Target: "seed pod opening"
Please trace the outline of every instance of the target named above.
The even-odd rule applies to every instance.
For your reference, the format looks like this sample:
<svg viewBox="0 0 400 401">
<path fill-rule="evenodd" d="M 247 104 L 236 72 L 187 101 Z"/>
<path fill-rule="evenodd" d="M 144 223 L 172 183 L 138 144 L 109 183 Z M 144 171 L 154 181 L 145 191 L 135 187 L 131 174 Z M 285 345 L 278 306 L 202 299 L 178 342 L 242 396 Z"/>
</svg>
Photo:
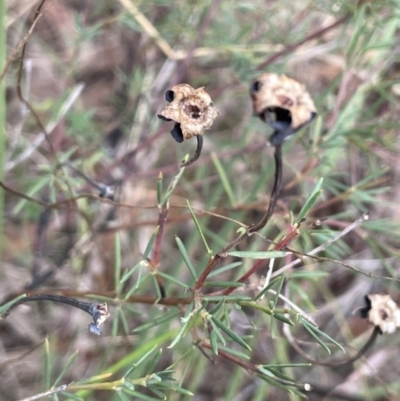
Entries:
<svg viewBox="0 0 400 401">
<path fill-rule="evenodd" d="M 393 333 L 400 325 L 400 310 L 394 300 L 389 295 L 377 294 L 365 295 L 366 306 L 360 310 L 361 317 L 366 318 L 374 326 L 379 328 L 382 333 Z"/>
<path fill-rule="evenodd" d="M 263 121 L 268 124 L 275 130 L 270 139 L 271 144 L 275 146 L 297 131 L 302 127 L 314 119 L 317 114 L 315 106 L 311 98 L 304 85 L 284 75 L 279 75 L 272 73 L 265 73 L 252 82 L 250 89 L 250 93 L 253 103 L 254 113 Z"/>
<path fill-rule="evenodd" d="M 165 99 L 169 102 L 158 116 L 161 119 L 168 121 L 174 120 L 177 123 L 170 133 L 177 142 L 181 142 L 194 136 L 202 135 L 204 131 L 210 129 L 216 117 L 220 114 L 217 108 L 214 107 L 211 98 L 203 87 L 196 89 L 187 84 L 180 84 L 174 86 L 165 92 Z"/>
</svg>

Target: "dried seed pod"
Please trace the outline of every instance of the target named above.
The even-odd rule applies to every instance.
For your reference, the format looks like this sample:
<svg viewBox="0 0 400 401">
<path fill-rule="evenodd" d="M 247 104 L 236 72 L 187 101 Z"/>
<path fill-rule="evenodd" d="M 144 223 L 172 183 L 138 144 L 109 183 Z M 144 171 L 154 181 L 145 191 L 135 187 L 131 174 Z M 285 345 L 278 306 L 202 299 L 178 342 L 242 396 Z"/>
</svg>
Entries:
<svg viewBox="0 0 400 401">
<path fill-rule="evenodd" d="M 169 103 L 158 116 L 161 119 L 168 121 L 175 121 L 176 123 L 171 132 L 172 137 L 180 144 L 184 139 L 188 139 L 193 136 L 197 136 L 197 147 L 195 155 L 189 160 L 181 163 L 180 167 L 188 166 L 200 157 L 203 142 L 202 135 L 204 131 L 210 129 L 215 119 L 221 113 L 215 108 L 209 95 L 205 92 L 203 87 L 196 89 L 187 84 L 180 84 L 174 86 L 165 92 L 165 98 Z"/>
<path fill-rule="evenodd" d="M 400 310 L 394 300 L 389 295 L 377 294 L 365 295 L 366 306 L 361 311 L 361 316 L 368 319 L 369 322 L 374 326 L 379 328 L 382 333 L 393 333 L 400 325 Z"/>
<path fill-rule="evenodd" d="M 271 126 L 275 130 L 270 139 L 271 144 L 274 146 L 281 143 L 288 137 L 297 131 L 302 127 L 314 119 L 317 114 L 315 106 L 311 97 L 302 84 L 284 75 L 279 76 L 273 73 L 265 73 L 251 83 L 250 92 L 253 103 L 253 108 L 256 115 L 262 120 Z"/>
</svg>

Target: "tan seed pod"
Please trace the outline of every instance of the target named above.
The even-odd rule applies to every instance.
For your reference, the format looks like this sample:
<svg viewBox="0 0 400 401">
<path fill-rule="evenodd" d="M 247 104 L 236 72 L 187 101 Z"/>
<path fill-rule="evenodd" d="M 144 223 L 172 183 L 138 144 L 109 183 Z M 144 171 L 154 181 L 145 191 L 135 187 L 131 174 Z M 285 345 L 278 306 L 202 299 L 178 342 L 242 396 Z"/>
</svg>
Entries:
<svg viewBox="0 0 400 401">
<path fill-rule="evenodd" d="M 314 102 L 304 86 L 295 80 L 283 75 L 278 75 L 274 73 L 264 73 L 251 84 L 250 92 L 253 103 L 253 108 L 256 115 L 275 130 L 270 139 L 271 144 L 275 146 L 294 133 L 302 127 L 314 119 L 317 114 Z"/>
<path fill-rule="evenodd" d="M 203 87 L 196 89 L 187 84 L 179 84 L 166 91 L 165 95 L 165 99 L 169 102 L 158 116 L 160 118 L 169 121 L 173 120 L 177 123 L 171 133 L 174 138 L 177 142 L 181 142 L 194 136 L 202 135 L 204 131 L 210 129 L 215 119 L 221 113 L 213 105 L 211 98 Z"/>
<path fill-rule="evenodd" d="M 374 326 L 379 328 L 382 333 L 393 333 L 400 325 L 400 310 L 394 300 L 388 295 L 376 294 L 365 295 L 365 299 L 367 306 L 361 310 L 361 316 L 368 319 L 369 322 Z"/>
</svg>

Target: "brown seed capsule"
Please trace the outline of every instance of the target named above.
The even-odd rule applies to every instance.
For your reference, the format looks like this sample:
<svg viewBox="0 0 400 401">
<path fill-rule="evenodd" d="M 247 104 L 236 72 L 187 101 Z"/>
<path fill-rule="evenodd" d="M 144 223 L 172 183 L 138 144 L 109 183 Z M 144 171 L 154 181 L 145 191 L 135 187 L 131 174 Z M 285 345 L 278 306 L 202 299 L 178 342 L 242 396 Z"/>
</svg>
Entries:
<svg viewBox="0 0 400 401">
<path fill-rule="evenodd" d="M 188 139 L 194 136 L 202 135 L 204 131 L 210 129 L 215 119 L 221 113 L 215 108 L 209 95 L 205 92 L 203 87 L 196 89 L 187 84 L 180 84 L 174 86 L 165 92 L 165 98 L 169 103 L 157 117 L 167 121 L 172 120 L 176 122 L 175 126 L 171 132 L 174 139 L 178 142 L 183 142 L 184 139 Z"/>
<path fill-rule="evenodd" d="M 378 327 L 382 333 L 393 333 L 400 325 L 400 310 L 394 300 L 389 295 L 377 294 L 365 295 L 366 307 L 361 310 L 361 316 L 364 318 L 368 318 L 368 320 L 373 326 Z"/>
<path fill-rule="evenodd" d="M 315 106 L 311 97 L 302 84 L 284 75 L 279 75 L 272 73 L 264 73 L 251 83 L 250 92 L 253 103 L 253 108 L 256 115 L 262 120 L 271 126 L 275 130 L 270 139 L 271 144 L 275 146 L 280 143 L 289 136 L 314 119 L 317 114 Z"/>
</svg>

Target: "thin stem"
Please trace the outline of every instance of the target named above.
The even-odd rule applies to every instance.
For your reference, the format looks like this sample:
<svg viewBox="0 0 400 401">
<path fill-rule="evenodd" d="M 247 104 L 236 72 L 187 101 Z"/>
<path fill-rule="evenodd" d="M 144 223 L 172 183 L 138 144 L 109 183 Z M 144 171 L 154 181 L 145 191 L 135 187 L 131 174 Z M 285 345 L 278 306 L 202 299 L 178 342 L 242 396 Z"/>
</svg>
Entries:
<svg viewBox="0 0 400 401">
<path fill-rule="evenodd" d="M 181 162 L 179 166 L 180 168 L 189 166 L 191 164 L 198 160 L 201 154 L 202 149 L 203 145 L 203 137 L 202 135 L 198 135 L 196 136 L 197 140 L 197 145 L 195 153 L 193 157 L 187 161 L 185 161 Z"/>
<path fill-rule="evenodd" d="M 282 185 L 282 148 L 281 144 L 276 144 L 274 155 L 275 165 L 275 175 L 273 189 L 272 188 L 270 203 L 267 212 L 260 222 L 254 226 L 250 226 L 247 231 L 243 233 L 237 238 L 225 247 L 209 261 L 195 285 L 195 291 L 200 290 L 208 275 L 216 265 L 221 258 L 225 256 L 228 251 L 240 243 L 243 239 L 261 229 L 266 225 L 273 213 Z M 225 292 L 232 291 L 234 290 L 229 287 Z"/>
<path fill-rule="evenodd" d="M 288 325 L 283 325 L 283 332 L 288 341 L 295 351 L 299 353 L 303 358 L 312 363 L 319 365 L 332 367 L 336 367 L 350 364 L 361 358 L 374 343 L 377 337 L 380 333 L 379 327 L 375 327 L 367 341 L 361 349 L 353 356 L 347 359 L 336 361 L 320 361 L 315 359 L 311 357 L 300 347 L 295 338 L 291 335 L 290 329 Z"/>
<path fill-rule="evenodd" d="M 222 357 L 227 360 L 247 370 L 247 371 L 261 375 L 263 375 L 258 366 L 250 362 L 246 361 L 223 350 L 218 349 L 218 356 Z M 297 382 L 293 382 L 286 380 L 280 378 L 275 375 L 272 379 L 284 385 L 296 387 L 305 390 L 310 391 L 310 387 L 309 385 Z M 203 341 L 199 344 L 205 348 L 212 349 L 211 345 L 207 341 Z"/>
<path fill-rule="evenodd" d="M 331 30 L 343 24 L 350 16 L 350 14 L 347 14 L 342 17 L 326 27 L 318 30 L 314 32 L 305 38 L 295 43 L 287 45 L 284 49 L 276 53 L 271 56 L 266 60 L 257 66 L 257 70 L 265 70 L 265 68 L 273 63 L 277 60 L 286 55 L 290 53 L 297 48 L 307 42 L 323 36 L 325 34 Z"/>
<path fill-rule="evenodd" d="M 102 304 L 85 302 L 77 300 L 76 299 L 60 295 L 46 294 L 39 294 L 25 297 L 16 302 L 9 307 L 0 317 L 4 320 L 9 316 L 13 309 L 22 304 L 27 302 L 44 301 L 49 301 L 63 303 L 80 309 L 92 316 L 94 322 L 89 325 L 90 331 L 95 334 L 100 334 L 99 326 L 106 320 L 109 315 L 107 308 L 107 304 L 103 303 Z"/>
<path fill-rule="evenodd" d="M 282 145 L 278 143 L 275 147 L 274 157 L 275 163 L 275 173 L 273 189 L 272 188 L 270 203 L 267 212 L 264 216 L 259 223 L 253 226 L 248 229 L 248 234 L 252 235 L 251 234 L 263 228 L 267 224 L 273 213 L 282 187 L 282 172 L 283 168 L 282 161 Z"/>
<path fill-rule="evenodd" d="M 90 177 L 85 174 L 79 169 L 73 165 L 67 162 L 63 163 L 62 164 L 64 165 L 75 171 L 77 174 L 83 178 L 91 185 L 95 188 L 99 190 L 100 192 L 99 196 L 105 198 L 112 200 L 114 200 L 113 191 L 113 189 L 109 186 L 102 183 L 99 183 L 94 180 Z"/>
<path fill-rule="evenodd" d="M 67 390 L 68 386 L 69 385 L 64 384 L 64 385 L 59 386 L 51 389 L 49 390 L 33 396 L 19 400 L 20 401 L 33 401 L 38 400 L 40 399 L 56 393 Z"/>
<path fill-rule="evenodd" d="M 27 42 L 25 41 L 22 47 L 21 55 L 20 60 L 18 72 L 17 85 L 17 93 L 20 100 L 31 112 L 35 118 L 40 128 L 45 135 L 45 137 L 49 145 L 51 151 L 56 157 L 56 153 L 52 143 L 50 140 L 49 135 L 36 112 L 29 102 L 25 98 L 22 92 L 21 85 L 22 81 L 22 77 L 24 66 L 24 62 Z M 46 0 L 42 0 L 36 10 L 34 18 L 32 25 L 34 26 L 37 20 L 41 15 L 41 11 L 44 4 Z"/>
<path fill-rule="evenodd" d="M 364 214 L 363 216 L 352 223 L 342 231 L 334 237 L 328 240 L 324 243 L 306 254 L 302 254 L 302 256 L 312 256 L 319 252 L 324 250 L 333 243 L 337 241 L 348 233 L 350 232 L 360 225 L 360 224 L 368 219 L 368 214 Z M 299 258 L 288 264 L 284 266 L 280 269 L 274 272 L 271 276 L 271 278 L 276 277 L 295 266 L 303 262 L 303 259 Z"/>
</svg>

